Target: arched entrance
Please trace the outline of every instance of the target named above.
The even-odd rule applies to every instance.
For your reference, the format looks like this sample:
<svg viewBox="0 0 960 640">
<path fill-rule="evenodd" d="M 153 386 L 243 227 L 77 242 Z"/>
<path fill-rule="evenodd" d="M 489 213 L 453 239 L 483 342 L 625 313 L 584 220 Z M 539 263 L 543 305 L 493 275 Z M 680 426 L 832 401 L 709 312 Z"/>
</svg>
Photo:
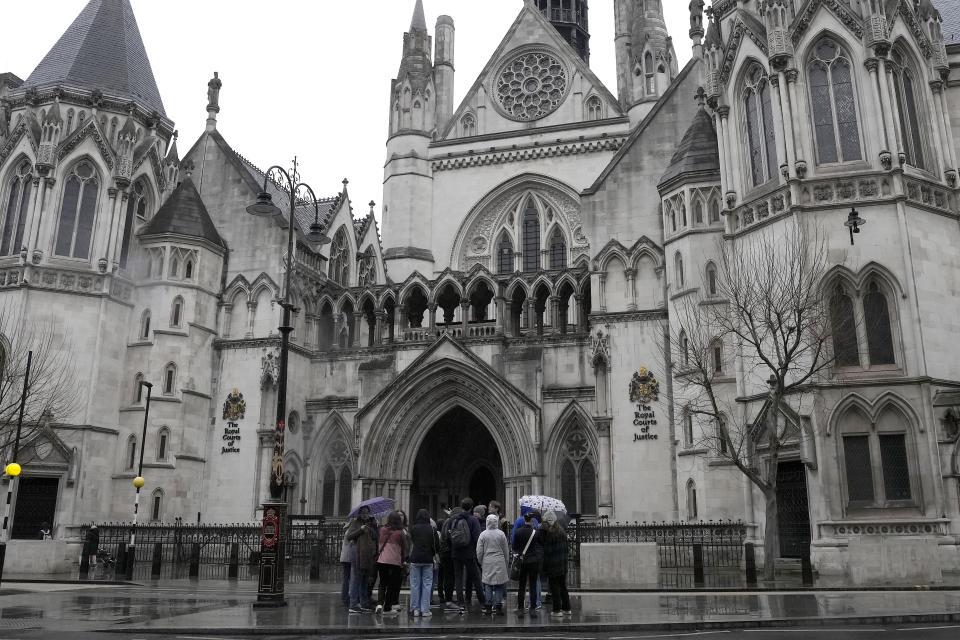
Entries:
<svg viewBox="0 0 960 640">
<path fill-rule="evenodd" d="M 444 506 L 457 506 L 464 497 L 470 496 L 476 504 L 486 504 L 492 499 L 504 500 L 503 466 L 497 444 L 485 425 L 469 410 L 458 406 L 444 413 L 432 426 L 422 442 L 416 455 L 410 492 L 410 514 L 423 507 L 435 517 Z"/>
</svg>

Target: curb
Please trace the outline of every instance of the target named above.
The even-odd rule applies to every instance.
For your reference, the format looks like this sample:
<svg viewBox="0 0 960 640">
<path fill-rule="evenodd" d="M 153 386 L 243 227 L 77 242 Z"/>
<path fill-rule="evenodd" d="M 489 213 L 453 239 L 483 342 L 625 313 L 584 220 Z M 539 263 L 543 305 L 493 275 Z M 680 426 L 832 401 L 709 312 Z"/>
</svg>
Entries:
<svg viewBox="0 0 960 640">
<path fill-rule="evenodd" d="M 583 623 L 528 625 L 514 624 L 483 626 L 483 635 L 489 636 L 521 632 L 597 632 L 696 631 L 717 630 L 846 626 L 946 623 L 960 622 L 960 612 L 952 613 L 910 614 L 824 618 L 791 618 L 760 620 L 756 619 L 651 623 Z M 238 636 L 284 636 L 294 632 L 298 635 L 419 635 L 442 635 L 460 633 L 477 628 L 463 625 L 444 625 L 426 626 L 385 626 L 365 628 L 342 626 L 310 627 L 284 627 L 268 626 L 251 628 L 215 629 L 203 627 L 154 627 L 146 628 L 133 626 L 92 630 L 99 633 L 135 633 L 141 635 L 210 635 L 227 637 Z"/>
</svg>

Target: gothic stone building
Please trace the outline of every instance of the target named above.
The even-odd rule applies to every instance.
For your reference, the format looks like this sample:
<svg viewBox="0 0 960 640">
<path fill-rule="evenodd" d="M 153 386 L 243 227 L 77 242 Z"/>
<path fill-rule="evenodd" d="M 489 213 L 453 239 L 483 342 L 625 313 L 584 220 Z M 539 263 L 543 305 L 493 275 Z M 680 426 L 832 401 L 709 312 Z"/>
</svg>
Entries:
<svg viewBox="0 0 960 640">
<path fill-rule="evenodd" d="M 957 185 L 960 97 L 951 65 L 960 65 L 960 9 L 947 0 L 715 0 L 705 19 L 703 1 L 690 3 L 691 62 L 680 68 L 659 0 L 615 0 L 617 91 L 604 86 L 590 67 L 587 0 L 527 0 L 466 95 L 454 99 L 455 27 L 451 17 L 440 16 L 431 34 L 417 0 L 390 92 L 381 229 L 373 211 L 356 218 L 347 187 L 321 202 L 320 221 L 333 243 L 318 248 L 305 237 L 315 210 L 298 202 L 294 221 L 246 215 L 265 177 L 217 128 L 220 79 L 210 81 L 206 131 L 181 155 L 128 0 L 92 0 L 26 80 L 0 74 L 0 304 L 21 323 L 54 328 L 68 351 L 84 400 L 51 417 L 24 448 L 21 495 L 41 496 L 60 536 L 91 520 L 127 519 L 137 456 L 144 449 L 148 520 L 248 521 L 258 516 L 272 447 L 286 225 L 298 233 L 291 292 L 296 304 L 286 438 L 287 498 L 294 513 L 341 516 L 360 498 L 388 494 L 406 509 L 497 498 L 510 505 L 529 492 L 557 495 L 574 511 L 624 521 L 743 519 L 760 538 L 764 519 L 761 496 L 715 447 L 701 446 L 711 426 L 690 420 L 676 394 L 668 338 L 680 330 L 674 309 L 689 296 L 714 297 L 718 243 L 744 242 L 802 219 L 827 231 L 831 317 L 848 332 L 835 345 L 839 358 L 790 419 L 805 426 L 783 452 L 781 528 L 786 556 L 808 539 L 821 572 L 843 571 L 855 540 L 920 539 L 946 569 L 960 570 L 957 429 L 960 387 L 956 340 L 960 272 Z M 717 344 L 713 356 L 722 391 L 744 408 L 734 419 L 750 423 L 761 409 L 765 385 L 743 372 L 737 344 Z M 851 247 L 843 223 L 853 205 L 869 223 Z M 146 443 L 139 442 L 145 407 L 140 380 L 154 382 Z M 273 198 L 286 211 L 289 196 L 270 182 Z"/>
</svg>

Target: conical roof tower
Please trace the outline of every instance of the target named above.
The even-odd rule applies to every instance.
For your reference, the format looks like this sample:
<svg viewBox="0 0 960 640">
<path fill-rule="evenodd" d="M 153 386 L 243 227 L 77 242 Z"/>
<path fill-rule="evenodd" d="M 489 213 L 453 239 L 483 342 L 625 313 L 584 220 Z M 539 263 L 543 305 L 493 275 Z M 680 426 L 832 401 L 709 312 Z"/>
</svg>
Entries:
<svg viewBox="0 0 960 640">
<path fill-rule="evenodd" d="M 155 111 L 165 117 L 163 104 L 131 5 L 129 0 L 90 0 L 86 6 L 19 89 L 59 86 L 102 91 L 105 96 L 133 101 L 150 112 Z"/>
</svg>

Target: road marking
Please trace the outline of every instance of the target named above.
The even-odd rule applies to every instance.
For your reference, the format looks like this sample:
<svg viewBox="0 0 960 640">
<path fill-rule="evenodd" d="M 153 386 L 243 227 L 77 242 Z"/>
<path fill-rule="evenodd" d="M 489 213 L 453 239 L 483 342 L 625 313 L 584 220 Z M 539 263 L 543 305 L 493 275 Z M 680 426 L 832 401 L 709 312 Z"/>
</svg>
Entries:
<svg viewBox="0 0 960 640">
<path fill-rule="evenodd" d="M 632 640 L 648 638 L 658 638 L 675 637 L 694 636 L 716 634 L 721 634 L 732 633 L 728 630 L 718 630 L 714 631 L 709 631 L 693 632 L 657 635 L 633 636 L 613 637 L 608 640 Z"/>
<path fill-rule="evenodd" d="M 929 626 L 925 627 L 905 628 L 897 628 L 896 631 L 908 631 L 929 630 L 952 629 L 960 628 L 960 625 L 953 625 L 951 626 Z"/>
<path fill-rule="evenodd" d="M 810 628 L 786 629 L 774 629 L 770 628 L 758 629 L 745 629 L 741 631 L 745 633 L 825 633 L 829 632 L 846 633 L 867 632 L 871 633 L 888 631 L 884 628 L 855 628 L 851 627 L 839 628 L 826 628 L 812 627 Z"/>
</svg>

